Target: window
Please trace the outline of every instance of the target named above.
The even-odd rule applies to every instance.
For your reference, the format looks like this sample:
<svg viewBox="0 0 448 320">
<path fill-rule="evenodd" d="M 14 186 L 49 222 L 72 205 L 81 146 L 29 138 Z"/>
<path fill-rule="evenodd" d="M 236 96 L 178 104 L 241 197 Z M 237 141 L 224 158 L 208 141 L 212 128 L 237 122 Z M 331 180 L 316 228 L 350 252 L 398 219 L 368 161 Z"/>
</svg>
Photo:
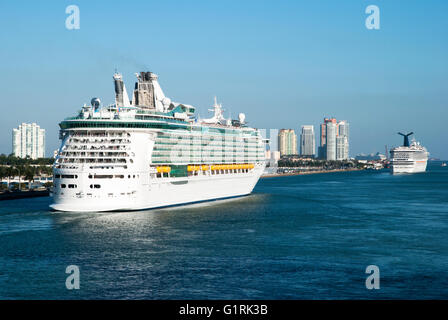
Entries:
<svg viewBox="0 0 448 320">
<path fill-rule="evenodd" d="M 70 184 L 69 183 L 68 188 L 74 189 L 72 188 L 77 188 L 77 185 L 73 184 Z"/>
<path fill-rule="evenodd" d="M 66 188 L 66 185 L 65 184 L 61 184 L 61 188 Z"/>
</svg>

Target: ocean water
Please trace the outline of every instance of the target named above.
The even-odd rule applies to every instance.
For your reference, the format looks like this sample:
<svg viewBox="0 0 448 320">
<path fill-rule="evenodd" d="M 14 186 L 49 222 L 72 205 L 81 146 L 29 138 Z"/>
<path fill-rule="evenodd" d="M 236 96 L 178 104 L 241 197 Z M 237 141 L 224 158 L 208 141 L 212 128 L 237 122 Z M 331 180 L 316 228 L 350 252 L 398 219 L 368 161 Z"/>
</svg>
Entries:
<svg viewBox="0 0 448 320">
<path fill-rule="evenodd" d="M 435 162 L 426 173 L 394 176 L 384 171 L 334 173 L 261 179 L 251 196 L 236 199 L 172 208 L 134 212 L 94 213 L 60 213 L 48 211 L 49 198 L 40 198 L 0 202 L 0 298 L 5 299 L 390 299 L 448 299 L 448 169 Z M 67 290 L 65 286 L 67 265 L 77 265 L 80 270 L 80 290 Z M 365 285 L 367 265 L 377 265 L 380 270 L 380 289 L 368 290 Z"/>
</svg>

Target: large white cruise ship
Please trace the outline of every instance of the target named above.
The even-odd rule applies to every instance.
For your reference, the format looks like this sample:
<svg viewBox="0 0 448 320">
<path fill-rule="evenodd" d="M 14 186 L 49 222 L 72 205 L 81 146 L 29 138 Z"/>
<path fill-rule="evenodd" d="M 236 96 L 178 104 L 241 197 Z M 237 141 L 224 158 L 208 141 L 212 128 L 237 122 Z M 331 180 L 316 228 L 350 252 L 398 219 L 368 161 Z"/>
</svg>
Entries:
<svg viewBox="0 0 448 320">
<path fill-rule="evenodd" d="M 120 74 L 114 74 L 115 94 L 115 104 L 103 108 L 99 99 L 93 98 L 89 107 L 85 105 L 75 117 L 67 118 L 60 123 L 60 138 L 62 142 L 53 167 L 54 181 L 52 209 L 62 211 L 90 212 L 120 210 L 135 210 L 168 206 L 247 195 L 251 193 L 265 167 L 265 142 L 259 130 L 247 126 L 244 114 L 239 114 L 239 120 L 224 119 L 222 106 L 215 101 L 212 118 L 199 120 L 194 117 L 195 108 L 190 105 L 173 102 L 165 96 L 159 84 L 157 75 L 150 72 L 141 72 L 136 83 L 131 102 Z"/>
<path fill-rule="evenodd" d="M 390 171 L 394 174 L 405 173 L 414 173 L 423 172 L 426 170 L 428 157 L 429 154 L 426 149 L 417 142 L 414 139 L 410 145 L 409 140 L 409 136 L 413 134 L 413 132 L 406 134 L 398 133 L 404 137 L 404 141 L 403 146 L 401 146 L 391 149 L 390 153 L 391 155 L 391 162 L 390 162 L 392 171 Z"/>
</svg>

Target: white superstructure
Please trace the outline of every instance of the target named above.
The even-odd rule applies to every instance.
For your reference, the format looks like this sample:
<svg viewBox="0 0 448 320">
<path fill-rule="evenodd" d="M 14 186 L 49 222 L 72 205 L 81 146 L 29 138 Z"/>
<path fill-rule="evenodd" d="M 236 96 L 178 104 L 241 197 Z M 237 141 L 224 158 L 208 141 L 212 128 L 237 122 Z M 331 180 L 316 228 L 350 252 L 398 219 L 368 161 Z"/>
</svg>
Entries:
<svg viewBox="0 0 448 320">
<path fill-rule="evenodd" d="M 200 121 L 194 118 L 195 108 L 189 105 L 173 102 L 163 94 L 156 75 L 150 72 L 141 72 L 130 103 L 120 74 L 114 74 L 115 90 L 115 104 L 107 107 L 101 107 L 99 98 L 92 99 L 91 106 L 84 106 L 77 116 L 66 119 L 60 123 L 62 143 L 54 164 L 54 181 L 53 202 L 49 207 L 62 211 L 91 211 L 134 210 L 167 206 L 246 195 L 251 193 L 265 167 L 265 145 L 259 130 L 245 126 L 244 115 L 240 115 L 240 120 L 225 119 L 220 105 L 215 100 L 213 118 Z"/>
<path fill-rule="evenodd" d="M 409 136 L 413 134 L 413 133 L 406 134 L 398 133 L 404 137 L 404 145 L 391 149 L 390 153 L 391 157 L 390 161 L 391 169 L 393 174 L 406 173 L 415 173 L 422 172 L 426 171 L 428 156 L 429 154 L 426 149 L 417 142 L 414 139 L 410 145 L 409 142 Z"/>
</svg>

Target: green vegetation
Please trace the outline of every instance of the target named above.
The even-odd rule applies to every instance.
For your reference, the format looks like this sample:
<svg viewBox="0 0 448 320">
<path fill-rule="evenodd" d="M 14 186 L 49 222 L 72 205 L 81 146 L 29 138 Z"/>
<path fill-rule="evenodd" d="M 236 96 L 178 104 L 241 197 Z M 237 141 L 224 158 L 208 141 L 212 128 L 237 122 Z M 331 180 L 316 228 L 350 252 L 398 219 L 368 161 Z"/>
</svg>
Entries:
<svg viewBox="0 0 448 320">
<path fill-rule="evenodd" d="M 308 160 L 294 159 L 294 160 L 286 158 L 287 159 L 280 159 L 278 162 L 278 167 L 289 168 L 303 167 L 328 170 L 338 169 L 342 169 L 361 168 L 362 166 L 356 161 L 348 161 L 318 160 L 316 159 L 312 160 Z"/>
<path fill-rule="evenodd" d="M 55 159 L 51 158 L 44 158 L 34 159 L 34 160 L 28 157 L 26 158 L 20 158 L 15 156 L 11 154 L 10 155 L 0 154 L 0 165 L 16 166 L 21 165 L 25 166 L 26 165 L 52 165 Z"/>
<path fill-rule="evenodd" d="M 52 176 L 52 165 L 54 160 L 51 158 L 42 158 L 33 160 L 29 158 L 19 158 L 12 155 L 8 155 L 0 154 L 0 180 L 11 178 L 18 176 L 22 177 L 24 180 L 23 187 L 26 187 L 26 182 L 30 183 L 34 182 L 34 177 L 39 176 Z M 2 184 L 0 190 L 4 190 L 8 187 Z M 13 186 L 13 188 L 19 188 L 19 186 Z"/>
</svg>

